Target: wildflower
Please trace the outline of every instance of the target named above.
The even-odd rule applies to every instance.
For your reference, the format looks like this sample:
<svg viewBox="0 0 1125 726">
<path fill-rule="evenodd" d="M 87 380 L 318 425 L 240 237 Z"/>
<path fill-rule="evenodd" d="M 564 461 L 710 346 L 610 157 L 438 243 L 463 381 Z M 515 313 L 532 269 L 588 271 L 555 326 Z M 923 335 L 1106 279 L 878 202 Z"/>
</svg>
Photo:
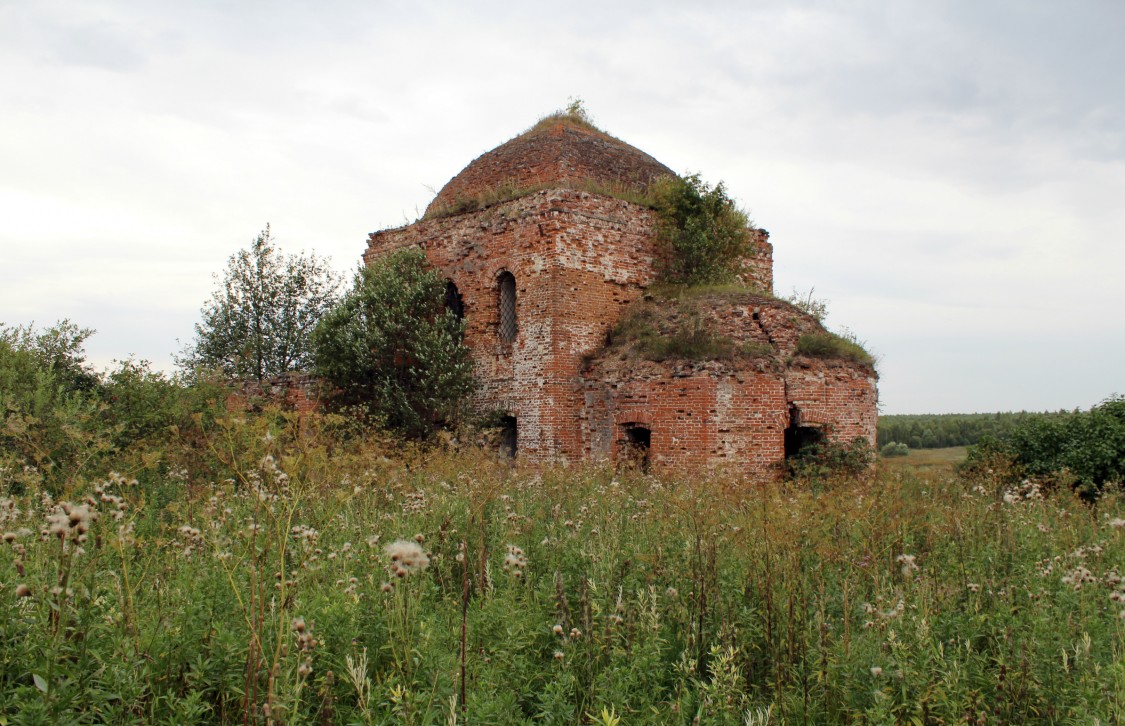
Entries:
<svg viewBox="0 0 1125 726">
<path fill-rule="evenodd" d="M 391 561 L 391 569 L 396 576 L 403 577 L 414 572 L 424 570 L 429 567 L 430 560 L 418 542 L 406 540 L 398 540 L 388 545 L 383 549 Z"/>
<path fill-rule="evenodd" d="M 297 672 L 298 676 L 303 677 L 309 676 L 312 672 L 311 659 L 306 659 L 302 664 L 298 666 Z"/>
<path fill-rule="evenodd" d="M 389 593 L 393 588 L 393 584 L 389 582 L 382 583 L 380 588 L 383 593 Z"/>
<path fill-rule="evenodd" d="M 552 629 L 553 633 L 560 636 L 563 634 L 564 630 L 563 626 L 560 624 L 555 624 Z"/>
<path fill-rule="evenodd" d="M 16 596 L 20 598 L 29 597 L 32 595 L 32 591 L 28 585 L 21 583 L 16 588 L 15 592 Z"/>
<path fill-rule="evenodd" d="M 899 599 L 895 607 L 889 610 L 881 612 L 880 616 L 885 619 L 892 619 L 898 617 L 904 610 L 905 605 L 903 600 Z"/>
<path fill-rule="evenodd" d="M 1078 566 L 1064 575 L 1061 579 L 1062 583 L 1071 586 L 1073 590 L 1080 591 L 1085 584 L 1093 583 L 1097 582 L 1097 578 L 1086 568 L 1082 566 Z"/>
<path fill-rule="evenodd" d="M 554 654 L 554 659 L 559 661 L 563 660 L 564 656 L 563 652 L 561 651 L 555 651 Z M 1123 613 L 1123 616 L 1125 616 L 1125 613 Z"/>
<path fill-rule="evenodd" d="M 582 635 L 582 631 L 575 627 L 570 632 L 570 638 L 575 639 L 579 639 Z"/>
<path fill-rule="evenodd" d="M 980 585 L 976 583 L 967 583 L 968 590 L 972 593 L 977 593 L 980 589 Z"/>
<path fill-rule="evenodd" d="M 302 617 L 295 617 L 292 622 L 292 626 L 293 630 L 299 633 L 305 632 L 307 627 L 305 619 Z"/>
<path fill-rule="evenodd" d="M 1114 518 L 1108 523 L 1111 528 L 1118 529 L 1125 527 L 1125 519 L 1121 518 Z"/>
<path fill-rule="evenodd" d="M 902 563 L 901 571 L 904 578 L 911 578 L 913 572 L 918 570 L 919 568 L 915 562 L 916 556 L 908 554 L 901 554 L 896 558 L 896 562 Z"/>
<path fill-rule="evenodd" d="M 872 676 L 877 678 L 882 675 L 882 667 L 875 666 L 870 668 L 870 672 Z"/>
<path fill-rule="evenodd" d="M 517 546 L 512 544 L 507 544 L 507 551 L 503 563 L 503 569 L 512 573 L 518 578 L 522 577 L 524 568 L 528 565 L 527 559 L 522 549 Z"/>
<path fill-rule="evenodd" d="M 56 537 L 61 540 L 65 538 L 69 527 L 67 515 L 62 510 L 48 515 L 47 520 L 48 527 L 43 531 L 46 536 Z"/>
<path fill-rule="evenodd" d="M 5 532 L 3 535 L 3 540 L 7 543 L 11 543 L 15 541 L 16 537 L 15 532 Z"/>
<path fill-rule="evenodd" d="M 670 599 L 674 599 L 678 596 L 678 591 L 673 587 L 668 587 L 665 592 L 666 597 Z"/>
</svg>

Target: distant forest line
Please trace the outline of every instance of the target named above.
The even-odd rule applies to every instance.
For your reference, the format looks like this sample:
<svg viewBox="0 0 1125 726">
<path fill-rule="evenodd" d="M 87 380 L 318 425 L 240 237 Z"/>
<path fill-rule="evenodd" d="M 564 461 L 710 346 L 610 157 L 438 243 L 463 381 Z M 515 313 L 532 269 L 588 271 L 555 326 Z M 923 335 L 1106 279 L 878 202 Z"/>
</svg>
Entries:
<svg viewBox="0 0 1125 726">
<path fill-rule="evenodd" d="M 999 438 L 1009 433 L 1017 426 L 1032 419 L 1065 417 L 1073 415 L 1073 412 L 1063 411 L 1042 413 L 1021 411 L 1000 413 L 880 415 L 878 422 L 876 445 L 880 448 L 891 442 L 904 443 L 911 449 L 940 448 L 975 445 L 984 437 Z"/>
</svg>

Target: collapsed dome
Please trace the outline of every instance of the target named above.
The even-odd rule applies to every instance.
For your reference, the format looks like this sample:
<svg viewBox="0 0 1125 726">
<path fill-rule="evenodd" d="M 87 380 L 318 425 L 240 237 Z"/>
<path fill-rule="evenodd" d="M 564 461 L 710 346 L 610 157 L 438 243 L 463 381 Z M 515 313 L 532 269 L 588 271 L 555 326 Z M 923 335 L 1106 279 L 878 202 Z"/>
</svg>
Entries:
<svg viewBox="0 0 1125 726">
<path fill-rule="evenodd" d="M 531 129 L 477 158 L 445 185 L 426 209 L 427 216 L 494 193 L 501 188 L 513 190 L 584 185 L 603 186 L 610 189 L 642 191 L 657 178 L 675 175 L 673 171 L 646 153 L 599 130 L 578 116 L 558 114 L 544 119 Z"/>
</svg>

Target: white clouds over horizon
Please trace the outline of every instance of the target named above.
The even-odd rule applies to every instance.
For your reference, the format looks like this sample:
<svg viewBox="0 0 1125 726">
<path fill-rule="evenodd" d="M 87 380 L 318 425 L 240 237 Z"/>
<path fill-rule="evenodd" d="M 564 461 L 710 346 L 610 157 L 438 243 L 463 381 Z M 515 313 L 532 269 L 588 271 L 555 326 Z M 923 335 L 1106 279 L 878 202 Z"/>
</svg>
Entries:
<svg viewBox="0 0 1125 726">
<path fill-rule="evenodd" d="M 340 271 L 355 268 L 369 231 L 410 221 L 457 170 L 576 95 L 584 98 L 598 124 L 674 168 L 722 180 L 773 236 L 778 293 L 811 286 L 832 301 L 830 323 L 852 328 L 883 356 L 881 394 L 887 412 L 1074 408 L 1124 390 L 1120 369 L 1125 356 L 1124 287 L 1115 278 L 1124 267 L 1125 97 L 1113 73 L 1125 66 L 1125 6 L 1099 1 L 1064 7 L 1049 2 L 947 3 L 621 3 L 598 5 L 339 3 L 319 9 L 299 3 L 139 3 L 123 1 L 0 4 L 0 125 L 0 321 L 11 324 L 69 317 L 100 331 L 87 346 L 98 364 L 135 353 L 165 367 L 192 325 L 226 259 L 270 221 L 282 248 L 329 254 Z"/>
</svg>

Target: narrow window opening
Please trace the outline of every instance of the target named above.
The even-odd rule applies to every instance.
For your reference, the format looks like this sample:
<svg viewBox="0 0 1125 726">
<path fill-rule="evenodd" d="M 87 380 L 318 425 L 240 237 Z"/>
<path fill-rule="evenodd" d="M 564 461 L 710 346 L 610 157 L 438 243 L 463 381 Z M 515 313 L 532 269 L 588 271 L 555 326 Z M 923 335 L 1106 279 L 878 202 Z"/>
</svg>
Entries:
<svg viewBox="0 0 1125 726">
<path fill-rule="evenodd" d="M 786 460 L 797 457 L 822 443 L 824 439 L 824 432 L 818 427 L 802 425 L 800 411 L 796 406 L 790 406 L 790 423 L 784 433 L 784 452 Z"/>
<path fill-rule="evenodd" d="M 502 455 L 508 458 L 515 458 L 517 453 L 518 430 L 516 417 L 510 415 L 501 417 L 500 422 L 500 451 Z"/>
<path fill-rule="evenodd" d="M 458 323 L 453 334 L 458 341 L 463 339 L 464 328 L 461 324 L 464 320 L 464 305 L 463 298 L 456 285 L 452 280 L 447 280 L 444 298 L 444 304 L 445 308 L 456 316 Z"/>
<path fill-rule="evenodd" d="M 622 454 L 621 459 L 624 464 L 634 466 L 644 472 L 648 471 L 650 463 L 651 441 L 651 429 L 635 424 L 624 424 L 624 437 L 621 448 Z"/>
<path fill-rule="evenodd" d="M 498 278 L 499 286 L 499 336 L 503 342 L 510 343 L 514 341 L 518 332 L 518 324 L 516 310 L 516 284 L 514 276 L 511 272 L 504 271 Z"/>
<path fill-rule="evenodd" d="M 455 314 L 459 320 L 464 320 L 464 305 L 463 298 L 454 282 L 449 279 L 446 284 L 444 299 L 445 308 L 449 310 Z"/>
</svg>

